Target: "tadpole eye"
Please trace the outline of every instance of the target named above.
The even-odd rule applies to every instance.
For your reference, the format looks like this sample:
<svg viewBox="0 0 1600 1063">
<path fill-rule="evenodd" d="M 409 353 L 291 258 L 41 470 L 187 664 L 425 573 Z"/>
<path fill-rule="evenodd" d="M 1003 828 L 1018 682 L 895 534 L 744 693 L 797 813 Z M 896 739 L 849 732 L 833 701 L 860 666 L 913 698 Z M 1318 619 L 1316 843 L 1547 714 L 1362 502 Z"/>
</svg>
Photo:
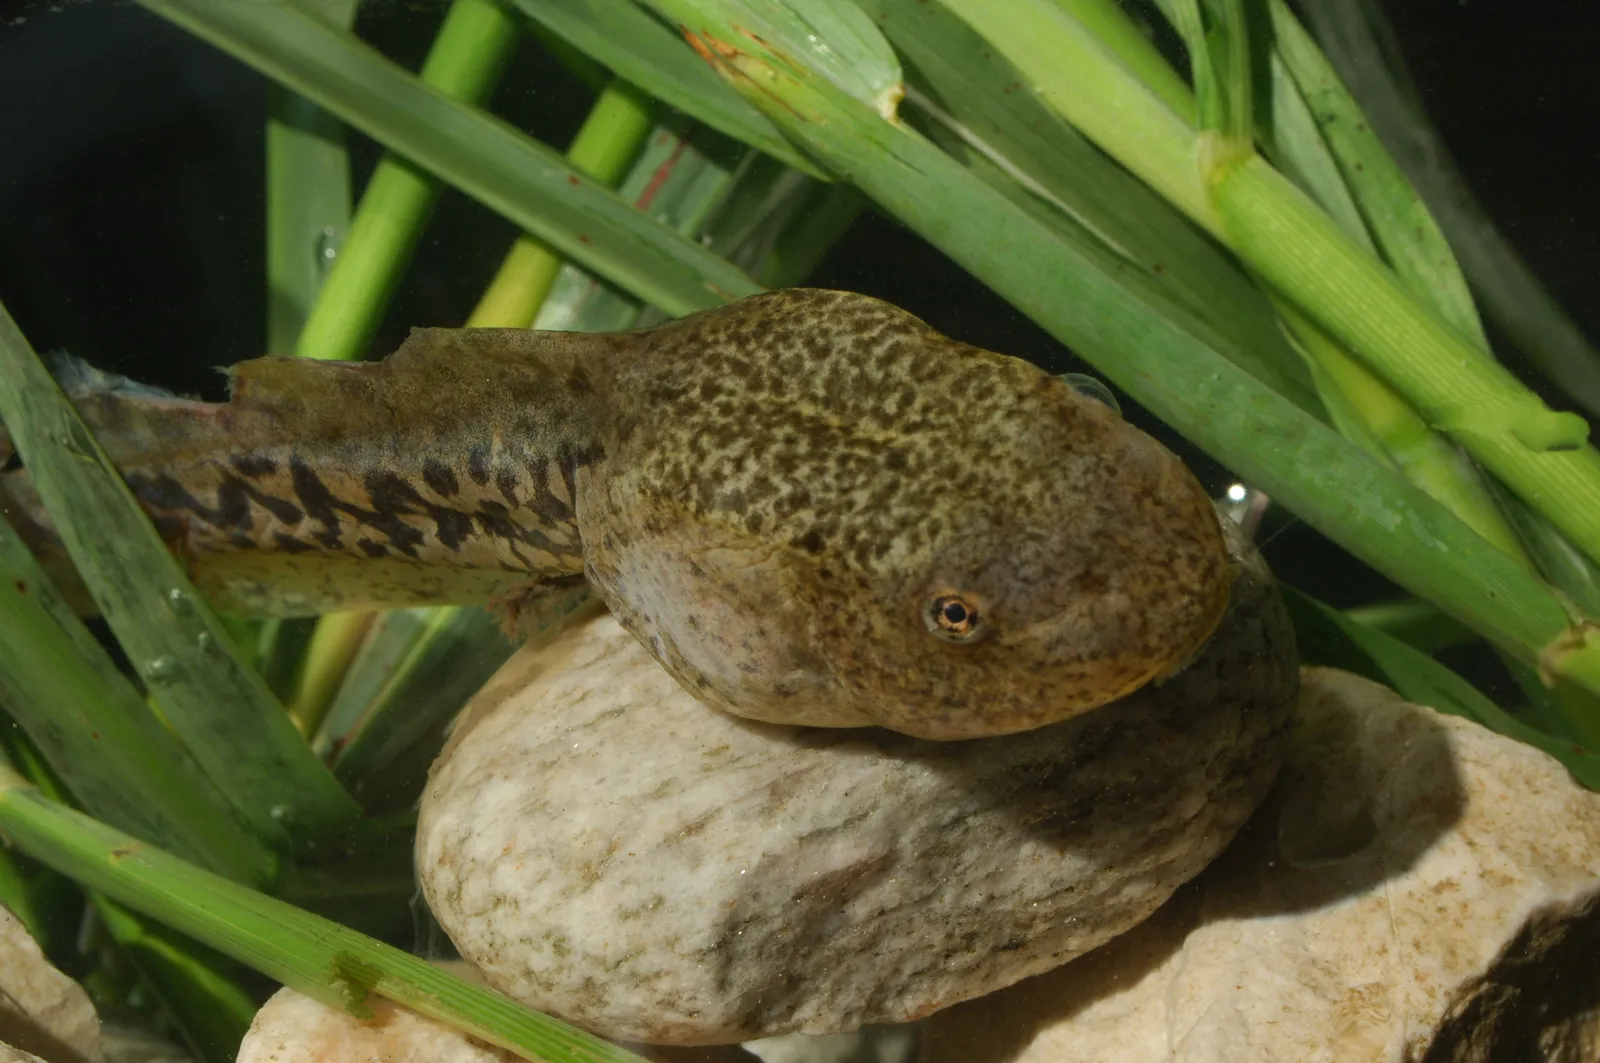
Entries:
<svg viewBox="0 0 1600 1063">
<path fill-rule="evenodd" d="M 936 596 L 928 604 L 926 618 L 929 631 L 937 637 L 954 642 L 965 642 L 971 640 L 982 632 L 982 617 L 976 605 L 968 599 L 958 594 L 948 593 Z"/>
</svg>

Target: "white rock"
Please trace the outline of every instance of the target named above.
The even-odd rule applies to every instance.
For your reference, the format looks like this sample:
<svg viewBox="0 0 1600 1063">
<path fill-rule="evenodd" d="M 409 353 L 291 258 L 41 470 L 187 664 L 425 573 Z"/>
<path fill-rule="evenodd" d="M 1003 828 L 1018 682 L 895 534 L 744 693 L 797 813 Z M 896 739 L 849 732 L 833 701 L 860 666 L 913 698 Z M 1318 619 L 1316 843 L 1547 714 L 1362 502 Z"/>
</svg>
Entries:
<svg viewBox="0 0 1600 1063">
<path fill-rule="evenodd" d="M 1515 1060 L 1594 1063 L 1600 1050 L 1600 796 L 1583 790 L 1547 755 L 1462 720 L 1406 703 L 1383 687 L 1346 673 L 1308 668 L 1295 735 L 1279 788 L 1226 855 L 1143 926 L 1066 967 L 933 1017 L 925 1024 L 925 1063 L 1167 1063 L 1218 1063 Z"/>
<path fill-rule="evenodd" d="M 513 1063 L 521 1058 L 512 1053 L 475 1040 L 462 1032 L 381 998 L 369 997 L 370 1018 L 360 1019 L 287 988 L 279 990 L 258 1012 L 239 1049 L 236 1063 Z"/>
<path fill-rule="evenodd" d="M 101 1046 L 108 1063 L 195 1063 L 194 1055 L 144 1027 L 112 1021 L 103 1021 L 101 1027 Z"/>
<path fill-rule="evenodd" d="M 0 906 L 0 1041 L 16 1050 L 33 1053 L 53 1063 L 77 1063 L 102 1060 L 98 1015 L 87 995 L 78 984 L 49 963 L 20 920 Z"/>
<path fill-rule="evenodd" d="M 423 800 L 417 842 L 418 873 L 437 918 L 463 955 L 501 992 L 619 1040 L 684 1044 L 728 1043 L 795 1031 L 822 1034 L 913 1019 L 1059 965 L 1139 923 L 1217 854 L 1265 794 L 1276 768 L 1297 679 L 1289 627 L 1263 566 L 1242 558 L 1230 616 L 1195 664 L 1165 683 L 1065 723 L 1010 737 L 940 744 L 876 730 L 833 731 L 758 724 L 717 714 L 690 697 L 608 617 L 582 625 L 547 647 L 519 653 L 480 694 L 436 767 Z"/>
<path fill-rule="evenodd" d="M 40 1057 L 0 1042 L 0 1063 L 52 1063 L 52 1061 L 41 1060 Z"/>
<path fill-rule="evenodd" d="M 369 998 L 370 1017 L 362 1020 L 340 1009 L 330 1007 L 286 987 L 272 996 L 257 1014 L 240 1047 L 235 1063 L 521 1063 L 522 1056 L 481 1042 L 451 1027 L 381 998 Z M 729 1048 L 672 1050 L 683 1054 L 657 1055 L 649 1048 L 639 1049 L 651 1063 L 750 1063 L 752 1058 Z"/>
</svg>

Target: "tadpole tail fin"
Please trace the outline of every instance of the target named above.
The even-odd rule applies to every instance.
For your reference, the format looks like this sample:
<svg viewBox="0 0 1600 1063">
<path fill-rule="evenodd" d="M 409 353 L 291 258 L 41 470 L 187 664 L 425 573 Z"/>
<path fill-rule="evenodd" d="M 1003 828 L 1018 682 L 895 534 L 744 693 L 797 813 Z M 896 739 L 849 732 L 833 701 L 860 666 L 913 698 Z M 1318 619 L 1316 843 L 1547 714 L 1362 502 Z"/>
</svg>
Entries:
<svg viewBox="0 0 1600 1063">
<path fill-rule="evenodd" d="M 291 358 L 260 358 L 229 368 L 230 399 L 219 403 L 186 398 L 99 370 L 70 355 L 49 358 L 55 378 L 200 591 L 221 611 L 247 616 L 304 616 L 343 610 L 488 603 L 534 584 L 583 572 L 574 508 L 576 467 L 594 452 L 593 396 L 573 383 L 576 352 L 605 340 L 598 337 L 499 329 L 418 329 L 396 353 L 380 363 L 333 363 Z M 0 425 L 0 510 L 76 609 L 94 609 L 13 442 Z"/>
<path fill-rule="evenodd" d="M 92 615 L 98 610 L 65 549 L 27 471 L 8 427 L 0 420 L 0 519 L 4 520 L 38 562 L 72 608 L 81 615 Z M 76 405 L 82 397 L 98 393 L 118 393 L 172 396 L 121 376 L 97 370 L 82 359 L 63 351 L 51 351 L 41 356 L 62 389 Z"/>
</svg>

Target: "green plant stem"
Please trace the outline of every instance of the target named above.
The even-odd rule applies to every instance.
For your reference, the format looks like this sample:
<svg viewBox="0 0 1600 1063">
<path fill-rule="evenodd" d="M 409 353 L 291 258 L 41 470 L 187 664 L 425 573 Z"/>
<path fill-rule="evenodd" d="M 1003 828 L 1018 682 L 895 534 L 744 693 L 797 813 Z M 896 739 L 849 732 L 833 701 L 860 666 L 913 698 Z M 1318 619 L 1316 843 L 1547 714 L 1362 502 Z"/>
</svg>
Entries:
<svg viewBox="0 0 1600 1063">
<path fill-rule="evenodd" d="M 1385 250 L 1400 255 L 1402 277 L 1418 295 L 1443 305 L 1466 330 L 1476 328 L 1476 318 L 1447 247 L 1382 149 L 1357 133 L 1358 121 L 1315 65 L 1320 56 L 1301 47 L 1287 66 L 1275 53 L 1270 54 L 1271 101 L 1255 134 L 1278 151 L 1356 245 L 1377 256 L 1361 211 L 1366 207 Z M 1394 466 L 1502 550 L 1532 565 L 1477 469 L 1384 382 L 1279 295 L 1271 298 L 1312 373 L 1323 403 L 1339 430 L 1374 456 Z M 1225 43 L 1227 60 L 1219 73 L 1210 53 L 1217 40 L 1204 37 L 1196 0 L 1165 0 L 1163 8 L 1193 45 L 1196 79 L 1209 96 L 1212 123 L 1236 141 L 1248 142 L 1246 119 L 1252 80 L 1244 33 L 1235 31 Z M 1291 69 L 1316 87 L 1320 108 L 1313 113 L 1291 73 Z M 1342 151 L 1332 151 L 1322 137 L 1330 122 L 1343 130 L 1337 142 Z M 1226 11 L 1236 21 L 1241 16 L 1236 4 Z M 1352 197 L 1347 178 L 1362 195 Z"/>
<path fill-rule="evenodd" d="M 1583 442 L 1588 428 L 1580 417 L 1551 412 L 1500 365 L 1486 357 L 1397 286 L 1386 269 L 1353 246 L 1321 211 L 1259 157 L 1252 157 L 1213 176 L 1213 199 L 1240 254 L 1259 266 L 1265 279 L 1290 297 L 1408 398 L 1431 424 L 1453 436 L 1508 485 L 1574 540 L 1592 558 L 1600 558 L 1600 455 Z"/>
<path fill-rule="evenodd" d="M 624 176 L 652 128 L 654 109 L 648 97 L 621 79 L 614 79 L 603 91 L 568 149 L 567 156 L 572 165 L 606 186 L 614 189 Z M 565 259 L 539 238 L 525 233 L 518 237 L 467 322 L 468 327 L 531 327 Z"/>
<path fill-rule="evenodd" d="M 463 1030 L 481 1040 L 546 1063 L 643 1063 L 634 1054 L 439 970 L 424 961 L 341 926 L 207 872 L 48 800 L 8 768 L 0 765 L 0 830 L 14 845 L 46 865 L 325 1004 L 363 1016 L 366 996 L 375 994 Z"/>
<path fill-rule="evenodd" d="M 1403 599 L 1347 609 L 1345 613 L 1351 620 L 1382 632 L 1425 653 L 1430 653 L 1471 642 L 1476 638 L 1476 634 L 1429 602 L 1413 599 Z"/>
<path fill-rule="evenodd" d="M 1256 135 L 1290 161 L 1298 181 L 1314 195 L 1355 245 L 1375 258 L 1382 251 L 1406 285 L 1467 334 L 1482 337 L 1475 311 L 1449 250 L 1422 205 L 1381 147 L 1364 130 L 1361 118 L 1310 42 L 1297 38 L 1287 59 L 1273 49 L 1268 56 L 1272 105 L 1263 116 Z M 1339 430 L 1373 454 L 1390 463 L 1468 523 L 1485 538 L 1532 568 L 1533 564 L 1479 470 L 1454 445 L 1434 431 L 1395 391 L 1280 296 L 1272 297 L 1312 370 L 1325 405 Z M 1274 43 L 1289 51 L 1290 39 L 1280 33 Z"/>
<path fill-rule="evenodd" d="M 301 733 L 307 737 L 315 735 L 344 678 L 352 661 L 366 638 L 375 615 L 364 610 L 324 615 L 319 619 L 304 656 L 300 673 L 288 705 L 290 715 Z"/>
<path fill-rule="evenodd" d="M 1422 106 L 1380 6 L 1370 0 L 1351 0 L 1347 2 L 1305 4 L 1300 7 L 1327 56 L 1359 101 L 1364 115 L 1428 204 L 1485 311 L 1534 365 L 1593 417 L 1600 417 L 1600 355 L 1483 209 Z"/>
<path fill-rule="evenodd" d="M 1040 17 L 1046 0 L 1016 0 L 1001 7 L 974 0 L 945 0 L 1036 83 L 1045 99 L 1099 144 L 1239 253 L 1258 274 L 1288 297 L 1412 403 L 1432 426 L 1448 433 L 1592 557 L 1600 557 L 1600 459 L 1584 444 L 1587 428 L 1580 417 L 1552 412 L 1501 367 L 1480 356 L 1467 341 L 1396 284 L 1391 273 L 1344 237 L 1330 219 L 1266 162 L 1208 134 L 1197 143 L 1191 130 L 1121 66 L 1098 56 L 1073 21 Z"/>
<path fill-rule="evenodd" d="M 379 162 L 363 194 L 345 242 L 304 327 L 295 353 L 303 357 L 349 360 L 361 357 L 406 267 L 435 204 L 440 187 L 437 179 L 400 157 L 387 153 Z M 516 24 L 495 0 L 454 0 L 422 69 L 420 79 L 451 98 L 474 104 L 484 99 L 493 88 L 513 50 L 518 37 Z"/>
<path fill-rule="evenodd" d="M 1042 99 L 1104 150 L 1134 172 L 1213 235 L 1220 235 L 1220 221 L 1213 212 L 1195 159 L 1194 128 L 1154 90 L 1147 87 L 1073 17 L 1055 5 L 1055 0 L 1009 0 L 1001 5 L 987 0 L 940 0 L 1000 50 L 1031 81 Z"/>
<path fill-rule="evenodd" d="M 1219 335 L 1218 350 L 1317 417 L 1323 410 L 1302 361 L 1287 344 L 1278 317 L 1260 289 L 1235 260 L 1160 195 L 1105 154 L 1043 102 L 1016 69 L 965 22 L 939 5 L 909 0 L 855 0 L 881 24 L 914 73 L 908 92 L 913 121 L 925 114 L 929 120 L 918 127 L 954 156 L 1071 242 L 1097 238 L 1148 274 L 1160 288 Z M 1004 173 L 985 172 L 984 159 Z M 984 62 L 971 62 L 971 56 L 988 54 Z"/>
<path fill-rule="evenodd" d="M 37 875 L 55 886 L 55 895 L 48 900 L 53 910 L 65 906 L 78 931 L 76 944 L 52 943 L 31 923 L 30 932 L 48 955 L 62 955 L 70 951 L 84 951 L 82 928 L 85 899 L 99 918 L 99 927 L 114 945 L 112 963 L 129 966 L 155 994 L 197 1054 L 206 1063 L 230 1063 L 256 1009 L 248 995 L 221 972 L 215 955 L 202 956 L 193 944 L 159 926 L 149 926 L 96 890 L 86 895 L 69 880 L 29 859 Z M 12 736 L 3 742 L 0 767 L 9 773 L 7 755 L 48 800 L 65 805 L 70 799 L 61 779 L 27 742 Z M 6 852 L 0 866 L 11 865 L 20 853 Z M 43 913 L 34 906 L 35 921 Z"/>
<path fill-rule="evenodd" d="M 1430 429 L 1420 416 L 1384 383 L 1315 325 L 1286 303 L 1280 301 L 1279 308 L 1308 361 L 1335 424 L 1345 436 L 1395 468 L 1462 519 L 1482 537 L 1522 563 L 1531 572 L 1536 571 L 1514 530 L 1502 515 L 1492 494 L 1469 461 L 1447 440 Z"/>
<path fill-rule="evenodd" d="M 567 157 L 574 166 L 610 188 L 623 178 L 653 125 L 654 108 L 648 98 L 620 79 L 614 79 L 602 92 L 572 144 Z M 325 617 L 319 621 L 289 710 L 305 735 L 316 735 L 372 625 L 373 614 L 361 612 Z M 468 327 L 530 328 L 564 259 L 538 238 L 525 233 L 517 239 L 467 323 Z M 439 610 L 417 644 L 422 645 L 464 611 L 457 609 Z M 404 682 L 386 691 L 391 702 Z"/>
<path fill-rule="evenodd" d="M 296 353 L 303 357 L 349 360 L 363 357 L 434 209 L 441 187 L 437 178 L 396 154 L 386 153 L 380 160 L 362 196 L 348 236 L 302 332 Z M 485 100 L 497 82 L 518 41 L 518 26 L 496 0 L 453 0 L 420 72 L 420 80 L 449 97 L 473 105 Z M 298 676 L 289 711 L 304 735 L 314 735 L 371 623 L 371 613 L 360 612 L 319 619 Z"/>
<path fill-rule="evenodd" d="M 1488 358 L 1492 356 L 1464 275 L 1432 214 L 1373 131 L 1367 118 L 1315 43 L 1281 0 L 1268 3 L 1274 48 L 1276 102 L 1298 103 L 1307 131 L 1300 139 L 1322 155 L 1309 165 L 1330 172 L 1330 182 L 1356 191 L 1361 215 L 1353 224 L 1338 213 L 1347 235 L 1364 237 L 1369 228 L 1388 262 L 1413 293 L 1428 304 Z M 1507 492 L 1482 485 L 1478 494 L 1491 494 L 1499 512 L 1497 542 L 1514 535 L 1540 571 L 1592 617 L 1600 617 L 1595 595 L 1596 569 L 1560 533 Z M 1290 115 L 1288 107 L 1274 106 L 1274 122 L 1281 126 Z M 1591 706 L 1585 716 L 1600 717 L 1600 707 Z M 1483 532 L 1482 520 L 1468 519 Z"/>
<path fill-rule="evenodd" d="M 1191 125 L 1197 121 L 1195 102 L 1189 86 L 1160 53 L 1148 38 L 1117 5 L 1116 0 L 1053 0 L 1057 7 L 1076 20 L 1134 76 L 1178 116 Z"/>
<path fill-rule="evenodd" d="M 1489 345 L 1465 278 L 1442 232 L 1406 177 L 1368 125 L 1363 114 L 1309 34 L 1281 0 L 1272 0 L 1266 5 L 1275 49 L 1306 103 L 1344 180 L 1353 192 L 1382 257 L 1413 292 L 1433 306 L 1440 316 L 1489 358 Z"/>
<path fill-rule="evenodd" d="M 239 985 L 216 970 L 215 957 L 202 955 L 189 943 L 158 926 L 147 925 L 145 918 L 131 913 L 101 893 L 90 895 L 96 911 L 115 943 L 148 982 L 199 1058 L 210 1063 L 231 1063 L 243 1037 L 257 1012 L 256 1004 Z"/>
</svg>

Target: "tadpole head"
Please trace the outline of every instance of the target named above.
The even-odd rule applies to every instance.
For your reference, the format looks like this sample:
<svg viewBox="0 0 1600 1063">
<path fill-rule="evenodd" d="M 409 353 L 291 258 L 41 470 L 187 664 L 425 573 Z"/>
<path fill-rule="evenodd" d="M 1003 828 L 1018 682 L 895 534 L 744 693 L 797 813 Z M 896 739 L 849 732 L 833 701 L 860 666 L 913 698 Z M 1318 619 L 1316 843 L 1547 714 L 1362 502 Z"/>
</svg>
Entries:
<svg viewBox="0 0 1600 1063">
<path fill-rule="evenodd" d="M 1181 667 L 1208 639 L 1227 607 L 1230 565 L 1218 515 L 1198 481 L 1172 453 L 1124 421 L 1114 406 L 1019 360 L 951 341 L 902 311 L 859 295 L 780 292 L 666 327 L 642 362 L 680 367 L 658 391 L 652 419 L 607 450 L 627 460 L 586 502 L 586 521 L 614 532 L 590 572 L 618 615 L 690 690 L 714 707 L 759 720 L 831 726 L 877 725 L 926 738 L 953 739 L 1027 731 L 1096 708 Z M 642 369 L 633 386 L 648 391 L 652 376 Z M 693 373 L 680 344 L 698 353 Z"/>
</svg>

